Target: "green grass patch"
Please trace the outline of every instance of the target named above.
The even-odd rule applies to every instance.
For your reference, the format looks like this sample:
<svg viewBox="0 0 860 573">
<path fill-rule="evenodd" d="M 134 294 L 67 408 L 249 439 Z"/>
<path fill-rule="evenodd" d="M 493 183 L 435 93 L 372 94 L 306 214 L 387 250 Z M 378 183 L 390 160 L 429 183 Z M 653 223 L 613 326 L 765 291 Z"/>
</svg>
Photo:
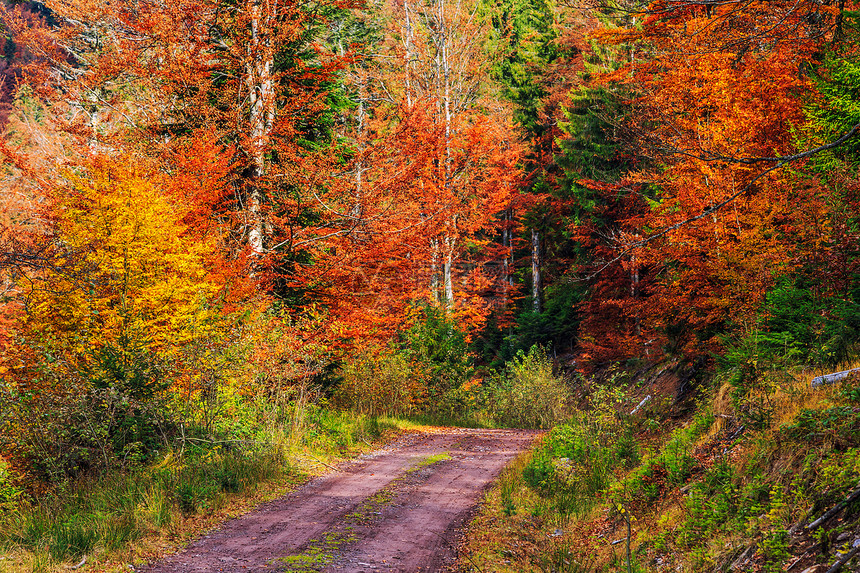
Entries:
<svg viewBox="0 0 860 573">
<path fill-rule="evenodd" d="M 78 484 L 72 489 L 60 490 L 39 502 L 22 503 L 13 511 L 6 512 L 0 523 L 0 544 L 6 549 L 21 548 L 31 552 L 46 552 L 54 563 L 77 559 L 97 551 L 113 551 L 124 547 L 150 532 L 167 527 L 180 516 L 216 510 L 228 494 L 239 493 L 260 482 L 276 479 L 297 471 L 275 450 L 226 451 L 214 449 L 199 457 L 167 455 L 155 466 L 101 477 L 95 481 Z"/>
<path fill-rule="evenodd" d="M 314 460 L 333 460 L 367 450 L 373 442 L 388 434 L 413 427 L 411 423 L 391 418 L 381 418 L 329 411 L 320 407 L 308 406 L 301 415 L 300 424 L 291 426 L 273 425 L 267 431 L 251 428 L 248 415 L 241 415 L 232 433 L 219 439 L 191 438 L 166 451 L 150 465 L 105 472 L 97 477 L 61 484 L 41 497 L 16 497 L 0 514 L 0 552 L 16 552 L 36 570 L 55 571 L 86 556 L 89 564 L 107 559 L 116 552 L 128 552 L 147 537 L 184 536 L 188 519 L 216 515 L 225 510 L 233 497 L 255 496 L 260 484 L 294 482 L 306 475 L 301 463 L 317 465 Z"/>
<path fill-rule="evenodd" d="M 302 573 L 322 570 L 332 563 L 338 550 L 344 545 L 354 542 L 356 538 L 351 532 L 351 528 L 347 526 L 342 530 L 331 532 L 326 532 L 320 540 L 315 539 L 310 540 L 308 548 L 300 554 L 287 556 L 276 559 L 275 563 L 284 567 L 281 571 L 285 573 Z"/>
<path fill-rule="evenodd" d="M 733 408 L 746 406 L 725 398 L 723 391 L 703 392 L 694 410 L 684 420 L 638 420 L 632 417 L 624 386 L 596 387 L 569 421 L 555 426 L 533 450 L 503 471 L 470 531 L 463 567 L 467 570 L 516 571 L 626 571 L 627 522 L 629 518 L 632 571 L 671 570 L 698 571 L 728 570 L 737 559 L 741 569 L 780 572 L 811 548 L 797 541 L 805 525 L 845 498 L 860 481 L 860 401 L 856 381 L 814 391 L 800 378 L 772 390 L 758 412 L 764 422 L 742 426 L 747 419 Z M 854 504 L 812 536 L 817 546 L 805 559 L 833 560 L 829 545 L 842 533 L 855 530 L 860 521 L 860 505 Z"/>
<path fill-rule="evenodd" d="M 423 458 L 415 462 L 407 469 L 407 473 L 415 472 L 441 462 L 452 459 L 449 453 L 445 452 Z"/>
</svg>

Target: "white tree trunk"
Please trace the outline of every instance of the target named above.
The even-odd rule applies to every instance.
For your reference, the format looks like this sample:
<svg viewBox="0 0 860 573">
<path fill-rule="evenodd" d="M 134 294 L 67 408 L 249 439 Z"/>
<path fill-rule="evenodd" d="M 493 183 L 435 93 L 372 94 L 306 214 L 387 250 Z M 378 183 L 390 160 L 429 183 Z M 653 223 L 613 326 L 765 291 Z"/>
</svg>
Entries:
<svg viewBox="0 0 860 573">
<path fill-rule="evenodd" d="M 640 275 L 635 256 L 631 256 L 631 268 L 630 273 L 631 279 L 630 296 L 634 299 L 639 297 L 639 291 Z M 637 311 L 637 315 L 635 318 L 635 330 L 636 335 L 641 335 L 641 320 Z"/>
<path fill-rule="evenodd" d="M 453 271 L 453 265 L 456 246 L 456 239 L 446 236 L 444 241 L 445 243 L 445 259 L 443 267 L 445 296 L 445 307 L 450 310 L 454 307 L 454 302 L 453 279 L 452 275 Z"/>
<path fill-rule="evenodd" d="M 439 261 L 440 256 L 439 239 L 434 237 L 431 241 L 431 265 L 430 288 L 431 298 L 434 304 L 438 305 L 440 302 L 440 284 Z"/>
<path fill-rule="evenodd" d="M 540 233 L 536 230 L 532 228 L 531 235 L 531 253 L 532 275 L 532 302 L 534 313 L 540 313 L 541 309 L 541 270 L 540 247 Z"/>
<path fill-rule="evenodd" d="M 405 63 L 404 67 L 405 79 L 405 93 L 407 106 L 410 110 L 413 105 L 411 67 L 413 62 L 414 56 L 412 48 L 414 44 L 414 33 L 410 13 L 408 0 L 404 0 L 405 20 L 406 29 L 405 40 Z"/>
<path fill-rule="evenodd" d="M 451 124 L 452 120 L 451 107 L 451 85 L 450 78 L 449 45 L 447 34 L 445 7 L 445 0 L 439 0 L 439 17 L 441 52 L 440 57 L 441 69 L 440 69 L 443 80 L 443 104 L 445 128 L 445 185 L 447 189 L 450 185 L 451 171 Z"/>
<path fill-rule="evenodd" d="M 275 118 L 275 98 L 274 81 L 272 76 L 274 57 L 269 31 L 274 24 L 277 8 L 277 2 L 263 4 L 263 0 L 250 0 L 248 5 L 250 33 L 245 70 L 245 81 L 249 96 L 250 110 L 249 127 L 250 133 L 249 150 L 253 165 L 252 180 L 249 184 L 246 197 L 249 223 L 248 242 L 253 254 L 258 255 L 264 251 L 264 238 L 263 197 L 259 181 L 266 174 L 265 156 L 270 144 L 270 139 Z"/>
<path fill-rule="evenodd" d="M 354 223 L 358 224 L 362 216 L 363 206 L 363 173 L 366 169 L 363 156 L 365 148 L 364 136 L 365 122 L 365 88 L 363 76 L 358 81 L 358 100 L 357 115 L 356 138 L 356 152 L 359 156 L 355 166 L 355 196 L 351 215 L 355 219 Z"/>
<path fill-rule="evenodd" d="M 504 250 L 504 256 L 502 264 L 502 275 L 501 280 L 504 299 L 506 303 L 509 301 L 510 294 L 513 284 L 512 272 L 513 264 L 512 231 L 511 227 L 512 219 L 512 209 L 505 209 L 503 218 L 502 243 Z"/>
</svg>

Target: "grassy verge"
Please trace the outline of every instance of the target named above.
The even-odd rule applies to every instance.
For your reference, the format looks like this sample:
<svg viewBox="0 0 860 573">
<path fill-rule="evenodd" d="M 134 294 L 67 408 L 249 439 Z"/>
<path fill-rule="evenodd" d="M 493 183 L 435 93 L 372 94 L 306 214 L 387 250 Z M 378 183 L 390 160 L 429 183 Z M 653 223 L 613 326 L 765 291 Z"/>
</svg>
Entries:
<svg viewBox="0 0 860 573">
<path fill-rule="evenodd" d="M 778 385 L 751 384 L 752 390 L 742 395 L 734 394 L 730 382 L 716 377 L 691 414 L 673 422 L 668 409 L 629 415 L 639 396 L 624 399 L 621 387 L 597 389 L 597 397 L 566 423 L 556 426 L 533 451 L 520 457 L 502 475 L 470 529 L 462 569 L 468 571 L 748 571 L 777 572 L 833 562 L 843 545 L 852 543 L 860 526 L 860 503 L 850 504 L 833 520 L 810 532 L 803 527 L 841 500 L 860 484 L 860 380 L 854 378 L 817 391 L 810 388 L 811 373 L 781 372 Z M 606 397 L 610 391 L 621 397 L 613 407 Z"/>
<path fill-rule="evenodd" d="M 301 426 L 258 433 L 254 439 L 187 440 L 166 451 L 152 464 L 102 474 L 97 479 L 83 480 L 57 488 L 36 498 L 21 498 L 15 503 L 7 503 L 0 516 L 0 545 L 4 559 L 0 560 L 0 572 L 66 570 L 86 560 L 87 571 L 127 571 L 126 564 L 148 559 L 174 549 L 228 517 L 237 515 L 266 500 L 280 495 L 341 459 L 366 451 L 376 442 L 415 425 L 395 419 L 361 416 L 313 408 L 306 412 Z"/>
</svg>

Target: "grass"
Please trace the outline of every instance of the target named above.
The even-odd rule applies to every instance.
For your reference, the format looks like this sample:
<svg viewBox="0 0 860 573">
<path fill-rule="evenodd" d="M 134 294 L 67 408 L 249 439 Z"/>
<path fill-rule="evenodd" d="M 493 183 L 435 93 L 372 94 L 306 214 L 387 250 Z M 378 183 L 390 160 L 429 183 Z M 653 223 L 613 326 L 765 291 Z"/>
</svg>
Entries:
<svg viewBox="0 0 860 573">
<path fill-rule="evenodd" d="M 786 532 L 818 516 L 853 490 L 860 479 L 860 393 L 857 379 L 813 391 L 808 383 L 819 372 L 783 371 L 778 382 L 754 397 L 763 426 L 739 432 L 743 417 L 732 398 L 730 387 L 716 379 L 712 391 L 703 391 L 694 412 L 679 424 L 653 423 L 627 415 L 622 407 L 610 415 L 593 406 L 585 408 L 565 425 L 555 427 L 533 451 L 518 458 L 502 475 L 485 500 L 483 508 L 470 527 L 462 568 L 466 571 L 626 571 L 626 515 L 631 516 L 631 570 L 636 571 L 667 570 L 700 571 L 723 570 L 740 557 L 746 570 L 782 571 L 805 551 Z M 627 461 L 600 432 L 622 437 L 629 429 L 634 440 Z M 858 525 L 834 523 L 831 530 L 817 534 L 824 541 L 837 537 L 839 529 Z M 857 511 L 845 519 L 857 521 Z"/>
<path fill-rule="evenodd" d="M 216 515 L 228 508 L 228 496 L 241 496 L 261 483 L 287 483 L 301 478 L 302 472 L 274 451 L 249 451 L 245 452 L 210 452 L 202 459 L 189 459 L 167 454 L 157 465 L 125 473 L 108 475 L 65 491 L 59 491 L 37 503 L 23 504 L 5 515 L 0 526 L 0 542 L 7 551 L 18 552 L 17 565 L 6 563 L 5 571 L 28 570 L 27 562 L 43 563 L 36 570 L 48 571 L 79 560 L 86 555 L 91 562 L 101 559 L 108 561 L 124 553 L 123 557 L 133 559 L 134 545 L 146 537 L 155 538 L 166 535 L 175 540 L 183 536 L 178 535 L 193 518 L 202 514 Z"/>
<path fill-rule="evenodd" d="M 445 452 L 422 458 L 415 462 L 407 469 L 407 473 L 419 471 L 441 462 L 452 459 L 449 453 Z"/>
<path fill-rule="evenodd" d="M 190 442 L 164 452 L 155 463 L 129 470 L 104 473 L 100 477 L 59 487 L 38 501 L 20 500 L 0 514 L 0 549 L 6 558 L 0 561 L 0 569 L 3 573 L 60 571 L 76 564 L 86 556 L 88 570 L 121 571 L 125 565 L 175 549 L 221 520 L 246 511 L 263 500 L 276 497 L 339 460 L 369 449 L 374 441 L 415 426 L 411 423 L 389 418 L 374 418 L 310 408 L 305 413 L 298 435 L 293 425 L 290 432 L 276 431 L 256 435 L 269 440 Z"/>
<path fill-rule="evenodd" d="M 351 532 L 351 528 L 347 526 L 342 530 L 331 532 L 326 532 L 321 540 L 310 540 L 309 546 L 303 553 L 277 558 L 276 562 L 284 566 L 281 570 L 285 573 L 294 573 L 316 571 L 322 570 L 334 560 L 334 553 L 342 546 L 356 540 Z"/>
</svg>

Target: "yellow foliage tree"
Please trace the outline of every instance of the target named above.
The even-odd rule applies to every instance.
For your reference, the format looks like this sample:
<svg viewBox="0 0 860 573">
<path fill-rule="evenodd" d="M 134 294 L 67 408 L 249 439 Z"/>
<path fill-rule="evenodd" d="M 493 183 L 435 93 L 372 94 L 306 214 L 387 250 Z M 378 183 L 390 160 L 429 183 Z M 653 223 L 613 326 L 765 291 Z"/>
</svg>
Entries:
<svg viewBox="0 0 860 573">
<path fill-rule="evenodd" d="M 195 331 L 207 324 L 209 304 L 218 287 L 209 280 L 205 263 L 214 245 L 191 237 L 181 222 L 187 208 L 166 196 L 146 179 L 123 167 L 101 167 L 89 176 L 75 174 L 68 177 L 72 187 L 60 201 L 56 237 L 64 272 L 59 275 L 48 271 L 30 297 L 26 331 L 44 341 L 51 341 L 69 357 L 84 360 L 103 347 L 127 348 L 131 345 L 162 356 L 169 356 L 190 339 Z"/>
<path fill-rule="evenodd" d="M 181 222 L 190 208 L 168 195 L 128 166 L 102 163 L 84 172 L 66 174 L 67 187 L 58 194 L 52 240 L 54 247 L 53 262 L 26 286 L 29 293 L 6 348 L 0 390 L 0 404 L 8 431 L 0 443 L 0 449 L 22 471 L 55 479 L 97 465 L 144 458 L 154 449 L 170 424 L 165 408 L 170 397 L 169 387 L 187 385 L 193 376 L 183 365 L 188 362 L 188 348 L 202 340 L 218 338 L 220 321 L 213 302 L 219 290 L 206 267 L 215 245 L 192 232 Z"/>
</svg>

